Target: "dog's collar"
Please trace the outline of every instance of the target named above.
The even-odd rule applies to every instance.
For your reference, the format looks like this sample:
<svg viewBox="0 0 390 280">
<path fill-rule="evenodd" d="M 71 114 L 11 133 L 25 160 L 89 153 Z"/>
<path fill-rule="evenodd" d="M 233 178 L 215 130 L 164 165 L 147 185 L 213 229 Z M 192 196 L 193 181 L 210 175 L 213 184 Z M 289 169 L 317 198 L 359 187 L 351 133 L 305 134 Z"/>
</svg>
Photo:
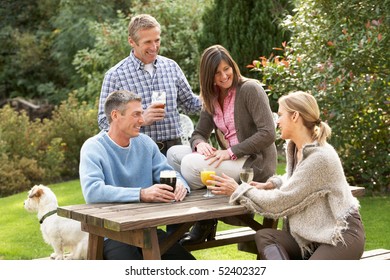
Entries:
<svg viewBox="0 0 390 280">
<path fill-rule="evenodd" d="M 52 215 L 57 213 L 57 210 L 53 210 L 49 212 L 44 215 L 39 221 L 40 224 L 42 224 L 46 218 Z"/>
</svg>

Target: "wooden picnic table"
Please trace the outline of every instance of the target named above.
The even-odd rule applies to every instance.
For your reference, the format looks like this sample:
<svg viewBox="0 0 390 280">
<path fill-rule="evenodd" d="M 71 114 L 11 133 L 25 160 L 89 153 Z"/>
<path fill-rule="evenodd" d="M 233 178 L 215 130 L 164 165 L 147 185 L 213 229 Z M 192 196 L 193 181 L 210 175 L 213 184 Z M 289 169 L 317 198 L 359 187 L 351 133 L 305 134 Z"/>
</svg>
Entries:
<svg viewBox="0 0 390 280">
<path fill-rule="evenodd" d="M 144 259 L 160 259 L 162 254 L 169 248 L 197 221 L 217 218 L 235 217 L 243 223 L 254 230 L 258 230 L 264 227 L 276 227 L 275 221 L 271 219 L 265 219 L 262 224 L 250 218 L 249 213 L 244 206 L 238 205 L 229 205 L 229 196 L 215 196 L 211 198 L 202 197 L 206 190 L 195 190 L 188 195 L 184 201 L 168 203 L 135 203 L 117 204 L 113 203 L 107 204 L 84 204 L 58 207 L 58 215 L 76 220 L 81 222 L 82 230 L 89 233 L 88 259 L 103 259 L 103 241 L 105 237 L 119 241 L 142 248 Z M 159 244 L 157 236 L 157 227 L 170 224 L 182 224 L 170 238 L 166 238 L 162 244 Z"/>
<path fill-rule="evenodd" d="M 233 217 L 254 231 L 268 227 L 276 228 L 278 220 L 264 218 L 262 224 L 251 218 L 249 211 L 243 205 L 230 205 L 228 196 L 219 195 L 209 198 L 202 197 L 206 190 L 196 190 L 191 192 L 183 202 L 161 203 L 126 203 L 82 204 L 58 207 L 58 215 L 80 221 L 82 230 L 89 233 L 88 259 L 103 259 L 103 243 L 105 237 L 142 248 L 144 259 L 161 259 L 161 255 L 169 248 L 197 221 L 211 219 L 216 219 Z M 177 230 L 160 244 L 157 237 L 157 227 L 171 224 L 182 224 Z M 352 192 L 356 197 L 364 194 L 364 188 L 353 187 Z M 233 239 L 235 244 L 248 241 L 248 236 L 242 235 Z M 222 240 L 218 244 L 228 244 Z M 201 248 L 207 248 L 207 242 Z"/>
</svg>

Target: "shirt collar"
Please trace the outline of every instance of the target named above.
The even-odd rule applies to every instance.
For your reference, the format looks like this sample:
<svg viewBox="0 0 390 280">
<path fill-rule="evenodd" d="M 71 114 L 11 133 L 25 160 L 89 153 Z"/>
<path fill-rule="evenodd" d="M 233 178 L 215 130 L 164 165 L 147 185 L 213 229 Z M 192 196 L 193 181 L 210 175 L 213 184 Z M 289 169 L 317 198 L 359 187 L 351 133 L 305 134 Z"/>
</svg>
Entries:
<svg viewBox="0 0 390 280">
<path fill-rule="evenodd" d="M 131 50 L 130 55 L 130 59 L 136 67 L 137 69 L 141 69 L 144 70 L 145 64 L 134 55 L 134 50 Z M 159 56 L 158 55 L 156 59 L 153 63 L 153 64 L 156 69 L 158 64 L 159 58 Z"/>
</svg>

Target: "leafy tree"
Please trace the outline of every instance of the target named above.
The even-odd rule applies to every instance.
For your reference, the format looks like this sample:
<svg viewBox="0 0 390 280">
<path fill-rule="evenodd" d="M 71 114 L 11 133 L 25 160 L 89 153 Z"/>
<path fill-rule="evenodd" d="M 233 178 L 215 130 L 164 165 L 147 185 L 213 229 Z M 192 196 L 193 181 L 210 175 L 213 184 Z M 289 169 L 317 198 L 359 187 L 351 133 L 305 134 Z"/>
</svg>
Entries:
<svg viewBox="0 0 390 280">
<path fill-rule="evenodd" d="M 1 51 L 0 62 L 0 99 L 18 96 L 35 99 L 39 98 L 46 99 L 53 103 L 58 103 L 66 98 L 71 90 L 80 86 L 82 81 L 76 72 L 72 64 L 74 56 L 78 50 L 91 47 L 94 43 L 95 38 L 88 32 L 88 26 L 90 22 L 108 20 L 116 17 L 116 10 L 129 10 L 131 2 L 123 0 L 106 1 L 100 0 L 86 0 L 82 1 L 72 0 L 20 0 L 16 1 L 7 0 L 1 1 L 0 10 L 0 47 Z"/>
<path fill-rule="evenodd" d="M 389 43 L 390 33 L 390 0 L 373 0 L 367 1 L 307 0 L 305 1 L 296 1 L 296 14 L 285 18 L 283 25 L 293 33 L 289 43 L 284 42 L 281 48 L 275 48 L 278 53 L 269 57 L 264 56 L 253 62 L 252 68 L 260 73 L 261 79 L 267 86 L 270 91 L 270 96 L 274 100 L 292 90 L 303 90 L 312 92 L 317 98 L 322 109 L 322 118 L 328 122 L 333 130 L 331 142 L 336 148 L 343 162 L 347 178 L 351 184 L 363 185 L 375 192 L 390 191 L 389 165 L 385 163 L 390 161 L 389 134 L 389 118 L 388 111 L 390 91 Z"/>
<path fill-rule="evenodd" d="M 21 0 L 19 1 L 2 1 L 0 7 L 0 47 L 1 51 L 0 62 L 0 90 L 2 99 L 17 96 L 34 97 L 40 95 L 40 91 L 44 90 L 45 88 L 54 93 L 53 84 L 57 80 L 56 73 L 52 67 L 56 65 L 52 58 L 48 55 L 49 51 L 51 31 L 50 18 L 57 12 L 56 7 L 59 1 L 41 0 L 42 1 L 32 0 Z"/>
<path fill-rule="evenodd" d="M 119 10 L 116 18 L 113 22 L 109 21 L 100 23 L 98 22 L 93 22 L 89 23 L 88 28 L 89 32 L 94 36 L 95 40 L 94 45 L 90 48 L 82 49 L 77 52 L 73 61 L 73 64 L 79 76 L 84 83 L 84 86 L 79 87 L 76 91 L 77 95 L 82 99 L 88 101 L 93 101 L 99 96 L 104 75 L 107 70 L 129 54 L 129 47 L 127 43 L 127 26 L 129 22 L 129 18 Z"/>
<path fill-rule="evenodd" d="M 95 37 L 89 31 L 89 24 L 92 22 L 97 22 L 105 20 L 109 20 L 116 17 L 115 2 L 100 0 L 86 0 L 82 1 L 69 0 L 65 1 L 61 1 L 59 7 L 59 13 L 52 20 L 54 28 L 53 35 L 54 38 L 51 55 L 58 63 L 57 69 L 66 80 L 63 82 L 70 82 L 73 89 L 81 85 L 81 80 L 72 66 L 73 59 L 78 50 L 92 47 L 95 42 Z M 130 7 L 123 7 L 127 9 Z"/>
<path fill-rule="evenodd" d="M 222 45 L 229 50 L 233 58 L 235 59 L 244 75 L 249 75 L 249 71 L 244 67 L 260 54 L 269 54 L 272 47 L 279 44 L 284 40 L 288 39 L 288 33 L 284 33 L 282 29 L 278 28 L 277 20 L 285 13 L 290 13 L 292 7 L 289 0 L 265 0 L 261 1 L 255 0 L 243 0 L 239 1 L 233 0 L 215 0 L 212 6 L 206 10 L 202 18 L 203 22 L 203 29 L 199 41 L 200 52 L 211 45 L 218 44 Z"/>
</svg>

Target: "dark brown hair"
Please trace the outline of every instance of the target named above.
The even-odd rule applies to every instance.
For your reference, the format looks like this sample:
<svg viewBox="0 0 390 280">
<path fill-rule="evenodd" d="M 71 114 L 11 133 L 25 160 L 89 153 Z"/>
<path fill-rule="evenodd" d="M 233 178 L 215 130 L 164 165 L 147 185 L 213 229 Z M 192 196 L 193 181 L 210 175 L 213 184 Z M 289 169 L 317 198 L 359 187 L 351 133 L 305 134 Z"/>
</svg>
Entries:
<svg viewBox="0 0 390 280">
<path fill-rule="evenodd" d="M 212 114 L 214 113 L 213 100 L 218 94 L 215 87 L 214 80 L 215 75 L 218 67 L 221 61 L 225 61 L 227 64 L 233 68 L 233 80 L 232 87 L 236 87 L 241 79 L 241 74 L 239 69 L 236 63 L 226 49 L 220 45 L 214 45 L 206 49 L 205 49 L 201 57 L 200 66 L 200 95 L 203 101 L 203 109 Z"/>
</svg>

